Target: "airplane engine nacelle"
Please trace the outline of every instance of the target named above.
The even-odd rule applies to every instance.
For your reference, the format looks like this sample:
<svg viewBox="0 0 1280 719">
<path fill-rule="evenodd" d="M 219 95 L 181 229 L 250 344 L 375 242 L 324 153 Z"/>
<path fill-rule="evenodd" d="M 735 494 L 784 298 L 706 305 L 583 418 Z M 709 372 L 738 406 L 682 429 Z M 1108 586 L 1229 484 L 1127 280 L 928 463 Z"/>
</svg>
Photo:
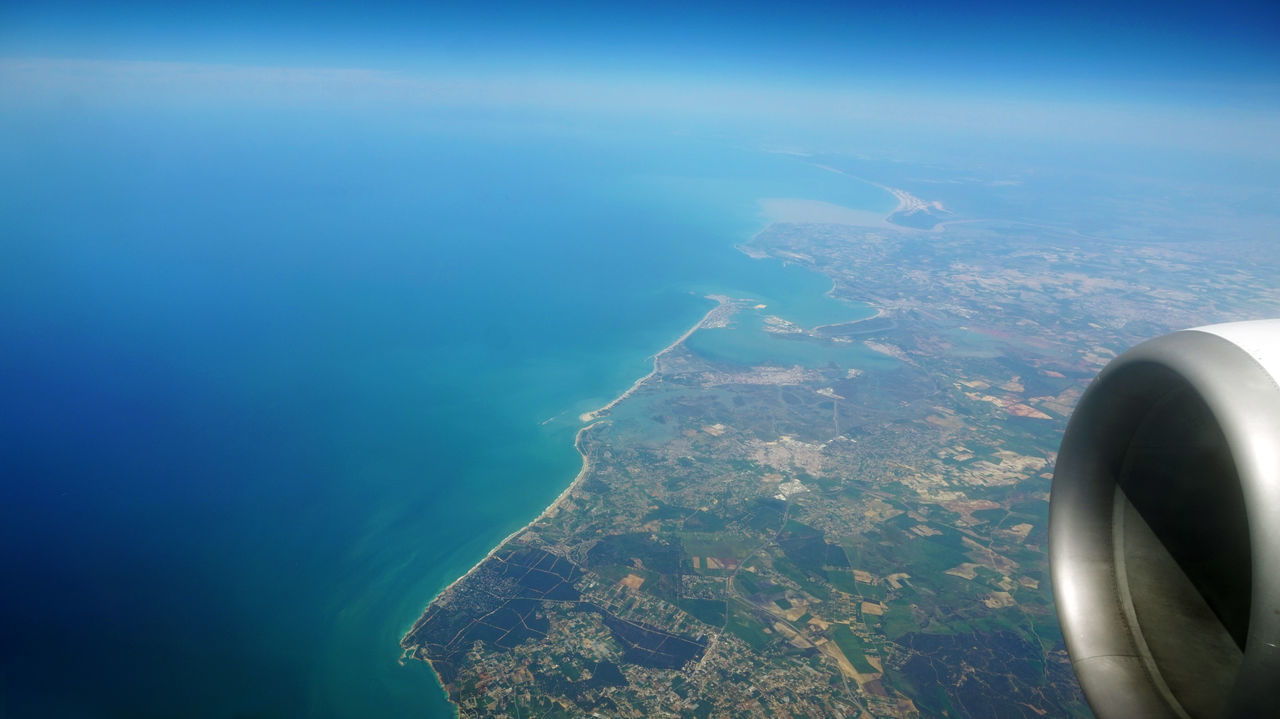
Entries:
<svg viewBox="0 0 1280 719">
<path fill-rule="evenodd" d="M 1280 717 L 1280 320 L 1215 325 L 1173 333 L 1141 344 L 1112 361 L 1090 385 L 1070 419 L 1059 454 L 1051 493 L 1049 551 L 1055 599 L 1071 661 L 1090 705 L 1099 717 Z"/>
</svg>

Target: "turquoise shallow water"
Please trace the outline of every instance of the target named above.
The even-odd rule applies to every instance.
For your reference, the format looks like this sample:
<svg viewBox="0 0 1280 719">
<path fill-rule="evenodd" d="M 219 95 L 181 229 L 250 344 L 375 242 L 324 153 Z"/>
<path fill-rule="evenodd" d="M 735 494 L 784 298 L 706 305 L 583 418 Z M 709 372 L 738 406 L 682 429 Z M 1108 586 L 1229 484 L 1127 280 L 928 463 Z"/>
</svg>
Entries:
<svg viewBox="0 0 1280 719">
<path fill-rule="evenodd" d="M 7 378 L 0 413 L 0 524 L 6 616 L 0 661 L 0 715 L 255 717 L 446 716 L 450 710 L 425 665 L 399 666 L 397 641 L 432 596 L 553 499 L 579 469 L 572 443 L 578 414 L 608 401 L 649 369 L 649 358 L 705 313 L 709 289 L 737 289 L 799 308 L 823 305 L 824 279 L 732 250 L 760 227 L 755 197 L 800 196 L 885 211 L 889 196 L 795 161 L 654 132 L 531 130 L 510 118 L 477 131 L 411 118 L 285 112 L 233 114 L 133 109 L 43 116 L 6 111 L 0 136 L 0 219 L 7 235 L 0 249 L 0 376 Z"/>
<path fill-rule="evenodd" d="M 771 333 L 766 330 L 765 316 L 771 309 L 739 313 L 729 327 L 710 329 L 697 333 L 689 339 L 688 346 L 696 352 L 711 359 L 746 366 L 772 365 L 814 367 L 833 365 L 846 369 L 888 365 L 897 361 L 877 353 L 856 342 L 844 343 L 817 340 L 801 336 Z M 867 313 L 851 306 L 844 316 L 846 321 L 865 318 Z"/>
</svg>

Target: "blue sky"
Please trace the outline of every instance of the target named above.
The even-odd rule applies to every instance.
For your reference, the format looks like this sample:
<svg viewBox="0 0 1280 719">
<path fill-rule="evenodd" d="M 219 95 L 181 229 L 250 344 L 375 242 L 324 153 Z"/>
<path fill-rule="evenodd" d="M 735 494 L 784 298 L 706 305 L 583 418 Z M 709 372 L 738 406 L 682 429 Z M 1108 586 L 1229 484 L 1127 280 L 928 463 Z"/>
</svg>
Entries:
<svg viewBox="0 0 1280 719">
<path fill-rule="evenodd" d="M 501 68 L 517 63 L 562 71 L 587 64 L 600 71 L 659 72 L 715 77 L 748 75 L 826 84 L 875 79 L 1027 85 L 1049 82 L 1058 86 L 1137 83 L 1270 84 L 1280 69 L 1280 5 L 1274 2 L 1125 4 L 1119 3 L 854 3 L 825 5 L 772 3 L 521 3 L 517 2 L 423 3 L 263 3 L 75 2 L 46 0 L 5 4 L 0 11 L 0 52 L 7 56 L 80 57 L 302 65 L 320 64 L 385 68 L 428 68 L 449 63 Z"/>
<path fill-rule="evenodd" d="M 77 2 L 46 0 L 0 6 L 0 103 L 48 100 L 127 102 L 144 98 L 217 103 L 306 101 L 526 109 L 749 119 L 814 133 L 873 128 L 930 137 L 965 135 L 1005 141 L 1098 141 L 1280 159 L 1280 2 L 1127 4 L 1107 3 L 850 3 L 842 5 L 759 3 L 640 4 L 479 2 L 444 5 L 429 3 L 257 3 Z"/>
</svg>

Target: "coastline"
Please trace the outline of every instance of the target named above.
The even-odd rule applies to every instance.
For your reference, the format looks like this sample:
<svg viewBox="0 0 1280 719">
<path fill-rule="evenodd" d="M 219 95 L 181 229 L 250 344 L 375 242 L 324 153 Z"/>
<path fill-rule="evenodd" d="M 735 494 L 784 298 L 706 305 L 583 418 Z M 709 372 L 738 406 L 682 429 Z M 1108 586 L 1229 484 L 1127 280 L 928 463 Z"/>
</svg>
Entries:
<svg viewBox="0 0 1280 719">
<path fill-rule="evenodd" d="M 842 325 L 852 325 L 865 322 L 886 316 L 888 315 L 884 308 L 864 303 L 869 307 L 875 310 L 873 314 L 867 317 L 843 322 L 829 323 L 814 326 L 811 331 L 815 332 L 824 328 Z M 829 293 L 829 296 L 835 297 Z"/>
<path fill-rule="evenodd" d="M 417 647 L 404 646 L 404 640 L 412 634 L 426 617 L 426 610 L 433 604 L 475 573 L 483 564 L 495 556 L 498 551 L 545 518 L 554 516 L 573 492 L 587 477 L 592 467 L 590 456 L 583 450 L 582 439 L 585 433 L 599 424 L 613 408 L 634 394 L 659 373 L 661 358 L 684 344 L 696 331 L 733 313 L 735 298 L 720 294 L 704 295 L 718 304 L 709 310 L 696 322 L 677 338 L 652 356 L 653 367 L 650 371 L 637 379 L 623 392 L 603 406 L 579 415 L 579 419 L 583 424 L 575 434 L 574 445 L 582 460 L 579 471 L 569 485 L 546 506 L 539 514 L 495 544 L 480 560 L 438 592 L 427 602 L 419 616 L 401 638 L 402 653 L 399 662 L 402 666 Z M 848 211 L 859 215 L 855 224 L 894 227 L 887 218 L 903 209 L 902 197 L 893 192 L 900 205 L 887 215 L 877 217 L 878 223 L 866 222 L 868 213 L 860 211 Z M 885 314 L 884 308 L 876 308 L 872 316 L 852 321 L 860 322 L 877 318 Z M 443 679 L 429 660 L 423 657 L 440 685 L 444 686 Z M 750 250 L 748 242 L 734 248 L 754 258 L 758 258 Z M 788 220 L 775 216 L 770 218 L 770 223 Z M 800 201 L 805 204 L 828 205 L 809 201 Z M 871 183 L 892 192 L 893 188 Z M 541 423 L 545 424 L 557 418 L 551 417 Z M 848 174 L 824 166 L 838 174 Z M 760 253 L 759 258 L 768 257 L 767 253 Z"/>
<path fill-rule="evenodd" d="M 407 659 L 419 659 L 425 662 L 446 694 L 447 701 L 457 710 L 458 706 L 448 692 L 442 677 L 428 657 L 418 655 L 420 648 L 416 645 L 406 645 L 405 640 L 413 634 L 427 617 L 429 608 L 474 574 L 501 550 L 544 519 L 555 516 L 577 488 L 586 480 L 592 468 L 591 456 L 583 449 L 583 435 L 603 421 L 612 409 L 633 395 L 660 372 L 662 358 L 681 346 L 698 330 L 710 326 L 722 326 L 743 300 L 721 294 L 706 294 L 706 298 L 715 300 L 716 304 L 676 339 L 653 355 L 651 370 L 637 379 L 619 395 L 600 407 L 578 415 L 582 425 L 575 434 L 574 446 L 581 458 L 580 469 L 571 482 L 537 515 L 498 542 L 479 560 L 465 572 L 435 594 L 424 606 L 420 614 L 401 638 L 402 652 L 398 662 L 403 666 Z M 902 208 L 900 203 L 889 215 L 881 216 L 875 212 L 876 223 L 867 221 L 869 213 L 837 208 L 857 215 L 855 224 L 888 227 L 894 227 L 887 218 Z M 766 253 L 752 254 L 748 243 L 742 243 L 734 248 L 754 258 L 772 257 Z M 875 307 L 872 316 L 852 321 L 859 322 L 879 318 L 885 314 L 884 308 Z M 770 218 L 769 224 L 787 220 L 776 216 Z M 563 413 L 541 421 L 546 424 L 560 417 Z M 842 217 L 845 222 L 854 218 Z M 830 295 L 835 285 L 825 294 Z"/>
<path fill-rule="evenodd" d="M 608 403 L 597 409 L 582 414 L 578 418 L 584 423 L 593 422 L 609 412 L 614 407 L 637 391 L 642 385 L 658 373 L 660 358 L 682 344 L 695 332 L 702 327 L 727 305 L 733 300 L 725 295 L 707 295 L 708 299 L 713 299 L 718 302 L 717 306 L 708 311 L 703 317 L 683 334 L 669 345 L 653 355 L 653 369 L 647 374 L 636 380 L 628 389 Z"/>
<path fill-rule="evenodd" d="M 892 219 L 900 215 L 910 215 L 920 212 L 930 213 L 941 212 L 953 214 L 938 201 L 926 201 L 905 190 L 893 187 L 855 175 L 835 167 L 815 162 L 814 167 L 872 185 L 892 195 L 896 201 L 896 207 L 885 215 L 877 222 L 848 222 L 842 223 L 863 226 L 880 226 L 906 232 L 921 231 L 940 231 L 939 225 L 954 221 L 939 221 L 934 227 L 925 229 L 899 223 Z"/>
<path fill-rule="evenodd" d="M 556 509 L 568 496 L 574 488 L 580 484 L 590 469 L 590 460 L 587 454 L 582 451 L 581 444 L 582 435 L 598 423 L 593 423 L 580 428 L 575 435 L 575 448 L 582 458 L 582 465 L 578 473 L 567 488 L 559 495 L 540 513 L 532 520 L 510 534 L 499 542 L 480 560 L 465 573 L 454 580 L 435 595 L 427 604 L 428 606 L 475 572 L 478 568 L 495 555 L 497 551 Z M 406 634 L 410 634 L 421 619 L 421 616 Z"/>
<path fill-rule="evenodd" d="M 718 303 L 677 339 L 653 356 L 653 370 L 638 379 L 624 392 L 600 408 L 580 415 L 580 419 L 584 424 L 575 435 L 574 445 L 582 459 L 581 468 L 573 480 L 542 512 L 500 541 L 465 573 L 455 579 L 430 599 L 419 616 L 401 638 L 402 653 L 399 663 L 404 664 L 409 648 L 404 646 L 403 641 L 413 633 L 425 616 L 428 607 L 474 573 L 503 547 L 544 518 L 555 514 L 562 505 L 587 476 L 591 468 L 590 456 L 582 449 L 582 436 L 599 423 L 600 418 L 619 403 L 633 394 L 645 383 L 658 373 L 660 358 L 675 349 L 732 303 L 732 298 L 722 295 L 707 295 Z M 442 677 L 431 667 L 439 682 L 443 685 Z"/>
</svg>

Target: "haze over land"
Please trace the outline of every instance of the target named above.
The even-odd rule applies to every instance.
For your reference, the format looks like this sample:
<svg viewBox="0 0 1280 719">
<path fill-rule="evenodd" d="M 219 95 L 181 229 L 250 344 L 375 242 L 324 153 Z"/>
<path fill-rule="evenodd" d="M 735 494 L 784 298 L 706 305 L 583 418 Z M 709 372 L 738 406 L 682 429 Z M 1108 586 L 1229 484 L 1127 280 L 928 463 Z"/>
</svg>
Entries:
<svg viewBox="0 0 1280 719">
<path fill-rule="evenodd" d="M 9 4 L 0 11 L 0 370 L 0 567 L 6 576 L 0 710 L 5 716 L 449 716 L 454 708 L 422 659 L 430 659 L 467 715 L 508 712 L 909 714 L 1083 713 L 1061 649 L 1042 560 L 1047 478 L 1065 417 L 1091 374 L 1124 346 L 1180 326 L 1279 314 L 1280 141 L 1276 8 L 1257 3 L 1215 9 L 1015 8 L 614 7 L 249 5 L 54 2 Z M 474 589 L 513 611 L 481 627 Z"/>
</svg>

